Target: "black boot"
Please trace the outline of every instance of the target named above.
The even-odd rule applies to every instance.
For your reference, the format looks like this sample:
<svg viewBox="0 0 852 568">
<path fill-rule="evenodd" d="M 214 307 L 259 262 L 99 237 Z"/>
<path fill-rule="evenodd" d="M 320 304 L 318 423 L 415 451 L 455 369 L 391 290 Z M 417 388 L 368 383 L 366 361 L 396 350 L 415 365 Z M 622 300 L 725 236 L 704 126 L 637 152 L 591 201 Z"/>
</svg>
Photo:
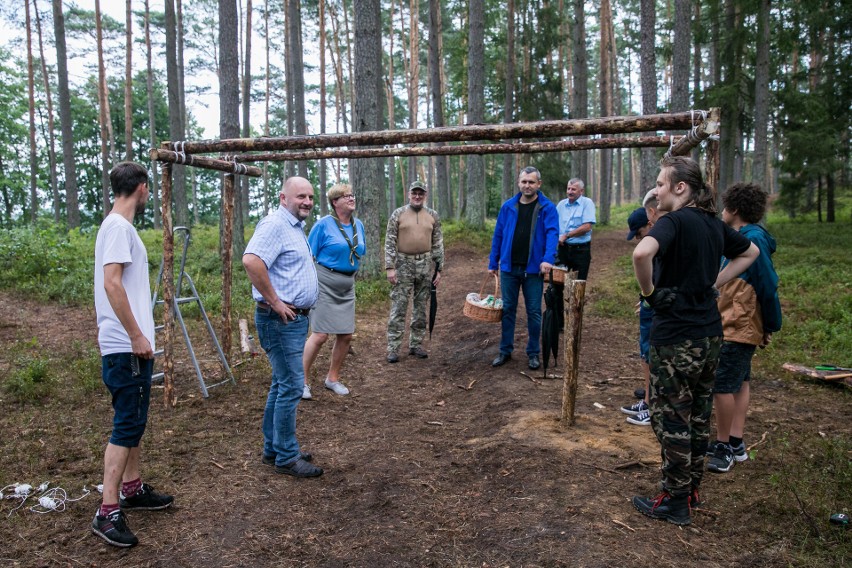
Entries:
<svg viewBox="0 0 852 568">
<path fill-rule="evenodd" d="M 633 497 L 632 501 L 636 509 L 645 515 L 656 519 L 665 520 L 677 525 L 689 525 L 691 522 L 689 506 L 689 494 L 675 497 L 665 491 L 655 498 Z"/>
</svg>

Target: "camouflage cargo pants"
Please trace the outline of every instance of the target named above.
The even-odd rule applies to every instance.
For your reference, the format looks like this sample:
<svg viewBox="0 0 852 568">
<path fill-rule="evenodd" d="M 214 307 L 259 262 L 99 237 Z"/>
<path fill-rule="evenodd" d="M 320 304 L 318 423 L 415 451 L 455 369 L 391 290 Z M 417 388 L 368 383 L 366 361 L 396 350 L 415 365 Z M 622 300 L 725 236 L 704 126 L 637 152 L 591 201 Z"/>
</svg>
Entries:
<svg viewBox="0 0 852 568">
<path fill-rule="evenodd" d="M 700 485 L 704 471 L 704 461 L 709 439 L 712 404 L 712 389 L 722 341 L 722 337 L 710 337 L 666 346 L 651 346 L 650 352 L 651 390 L 649 403 L 652 429 L 661 445 L 662 468 L 664 489 L 674 496 L 684 495 Z"/>
<path fill-rule="evenodd" d="M 425 336 L 427 324 L 426 313 L 430 293 L 431 275 L 431 260 L 428 253 L 417 257 L 398 255 L 396 266 L 397 283 L 391 291 L 391 306 L 388 327 L 388 352 L 398 352 L 404 334 L 409 298 L 413 294 L 413 304 L 409 340 L 409 348 L 414 348 L 420 346 Z"/>
</svg>

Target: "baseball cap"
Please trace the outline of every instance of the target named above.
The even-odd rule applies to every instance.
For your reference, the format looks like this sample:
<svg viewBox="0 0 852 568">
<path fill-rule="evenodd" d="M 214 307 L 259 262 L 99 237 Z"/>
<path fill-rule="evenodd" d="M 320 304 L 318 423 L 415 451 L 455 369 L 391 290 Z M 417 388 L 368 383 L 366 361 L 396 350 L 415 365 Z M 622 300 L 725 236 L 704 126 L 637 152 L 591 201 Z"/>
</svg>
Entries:
<svg viewBox="0 0 852 568">
<path fill-rule="evenodd" d="M 411 191 L 416 190 L 420 190 L 424 192 L 428 192 L 428 190 L 425 183 L 419 180 L 414 180 L 409 186 L 408 190 Z"/>
<path fill-rule="evenodd" d="M 632 212 L 628 218 L 629 232 L 627 236 L 627 241 L 633 240 L 639 230 L 647 225 L 649 221 L 644 207 L 639 207 Z"/>
</svg>

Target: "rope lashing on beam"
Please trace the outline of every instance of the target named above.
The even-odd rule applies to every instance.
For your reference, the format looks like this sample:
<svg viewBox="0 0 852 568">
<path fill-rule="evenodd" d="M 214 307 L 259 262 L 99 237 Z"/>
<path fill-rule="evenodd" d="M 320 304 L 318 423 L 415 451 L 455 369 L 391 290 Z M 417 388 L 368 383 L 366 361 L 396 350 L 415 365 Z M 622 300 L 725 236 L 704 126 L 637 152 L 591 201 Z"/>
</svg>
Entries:
<svg viewBox="0 0 852 568">
<path fill-rule="evenodd" d="M 175 142 L 173 147 L 179 151 L 174 151 L 161 148 L 152 148 L 149 152 L 150 160 L 156 161 L 187 165 L 229 173 L 249 176 L 254 177 L 260 177 L 264 174 L 259 167 L 237 163 L 233 160 L 225 160 L 203 156 L 188 154 L 184 151 L 185 147 L 184 143 Z"/>
<path fill-rule="evenodd" d="M 695 147 L 705 140 L 718 133 L 720 122 L 720 109 L 716 108 L 712 108 L 710 112 L 702 110 L 694 110 L 690 111 L 691 119 L 693 126 L 681 140 L 667 151 L 666 156 L 671 156 L 686 155 Z M 700 116 L 700 121 L 696 122 L 696 115 Z"/>
</svg>

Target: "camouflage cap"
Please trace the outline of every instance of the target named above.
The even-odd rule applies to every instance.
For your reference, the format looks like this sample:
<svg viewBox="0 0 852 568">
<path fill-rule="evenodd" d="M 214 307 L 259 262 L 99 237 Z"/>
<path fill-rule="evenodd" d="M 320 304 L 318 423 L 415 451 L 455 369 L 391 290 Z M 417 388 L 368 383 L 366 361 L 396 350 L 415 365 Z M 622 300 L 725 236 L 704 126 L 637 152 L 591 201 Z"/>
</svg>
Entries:
<svg viewBox="0 0 852 568">
<path fill-rule="evenodd" d="M 415 180 L 410 184 L 408 189 L 409 191 L 420 190 L 424 192 L 428 192 L 428 190 L 425 183 L 419 180 Z"/>
</svg>

